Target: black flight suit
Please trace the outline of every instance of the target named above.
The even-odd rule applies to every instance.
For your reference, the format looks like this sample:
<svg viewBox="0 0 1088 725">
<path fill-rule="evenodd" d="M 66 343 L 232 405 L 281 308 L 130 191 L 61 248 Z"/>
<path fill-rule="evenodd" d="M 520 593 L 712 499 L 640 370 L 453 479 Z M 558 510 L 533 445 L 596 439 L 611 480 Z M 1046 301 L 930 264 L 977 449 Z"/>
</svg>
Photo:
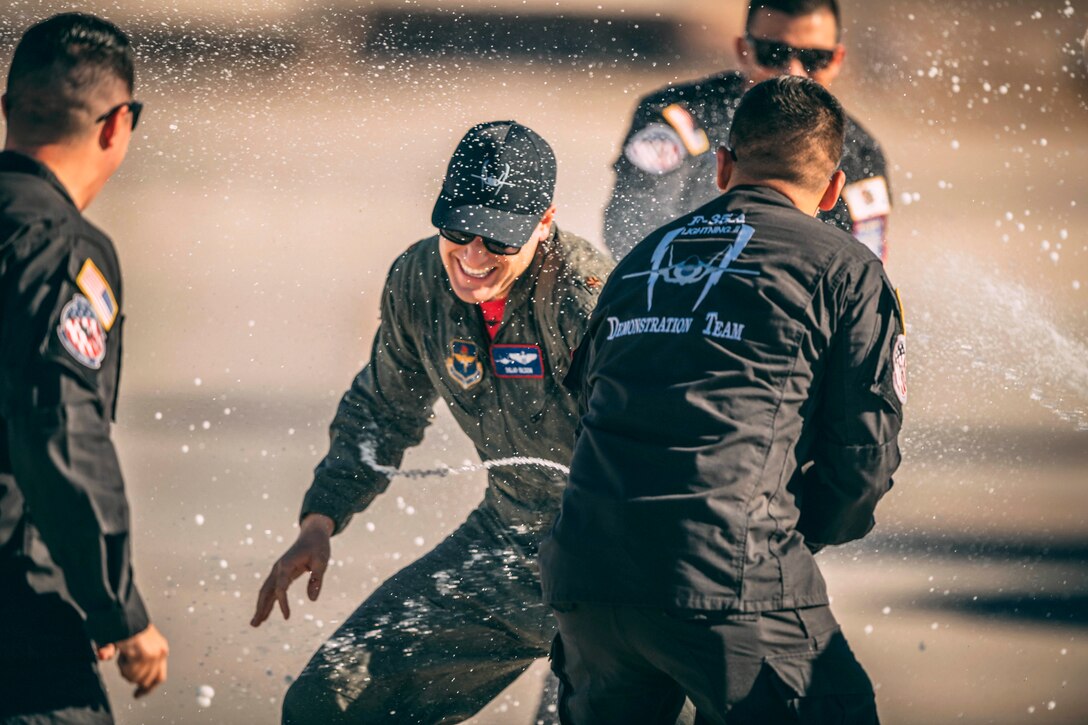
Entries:
<svg viewBox="0 0 1088 725">
<path fill-rule="evenodd" d="M 854 722 L 873 722 L 876 715 L 870 684 L 829 612 L 826 588 L 812 551 L 863 537 L 872 528 L 874 511 L 901 459 L 897 442 L 905 396 L 905 337 L 897 298 L 878 259 L 846 233 L 800 212 L 786 197 L 767 187 L 742 186 L 657 231 L 620 261 L 606 285 L 566 382 L 580 392 L 584 412 L 559 517 L 540 551 L 544 598 L 557 609 L 561 632 L 553 663 L 566 687 L 560 701 L 574 722 L 586 722 L 587 707 L 602 722 L 670 722 L 669 713 L 687 694 L 708 722 L 786 722 L 798 710 L 820 723 L 822 708 L 856 708 Z M 713 646 L 703 650 L 693 630 L 704 631 Z"/>
<path fill-rule="evenodd" d="M 736 108 L 748 85 L 744 75 L 731 71 L 690 83 L 666 88 L 644 97 L 637 107 L 621 153 L 614 166 L 616 177 L 612 196 L 605 210 L 604 237 L 607 248 L 619 259 L 656 228 L 713 200 L 720 193 L 715 184 L 717 146 L 727 146 L 728 134 Z M 891 203 L 885 158 L 877 141 L 853 118 L 847 115 L 844 153 L 840 164 L 848 183 L 836 207 L 819 217 L 852 234 L 882 259 L 886 258 L 886 232 Z"/>
<path fill-rule="evenodd" d="M 0 720 L 38 714 L 47 722 L 112 722 L 109 707 L 98 673 L 93 645 L 101 646 L 131 637 L 148 626 L 148 617 L 134 582 L 130 557 L 129 512 L 118 460 L 110 438 L 121 360 L 121 275 L 112 242 L 85 219 L 56 177 L 38 161 L 12 151 L 0 153 L 0 500 Z"/>
</svg>

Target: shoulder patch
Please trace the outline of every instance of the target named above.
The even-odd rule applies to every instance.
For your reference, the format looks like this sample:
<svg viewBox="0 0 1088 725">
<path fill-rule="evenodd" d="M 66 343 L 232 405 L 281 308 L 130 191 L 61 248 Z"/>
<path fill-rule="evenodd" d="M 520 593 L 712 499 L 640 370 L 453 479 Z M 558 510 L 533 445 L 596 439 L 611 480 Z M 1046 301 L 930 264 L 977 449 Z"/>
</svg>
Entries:
<svg viewBox="0 0 1088 725">
<path fill-rule="evenodd" d="M 905 335 L 899 334 L 894 343 L 892 353 L 892 380 L 895 393 L 901 404 L 905 404 L 907 400 L 906 343 Z"/>
<path fill-rule="evenodd" d="M 475 343 L 455 339 L 450 344 L 451 355 L 446 359 L 446 366 L 447 370 L 457 383 L 466 390 L 478 384 L 482 378 L 483 367 L 478 357 L 478 349 Z"/>
<path fill-rule="evenodd" d="M 77 361 L 85 367 L 96 370 L 100 368 L 106 354 L 106 335 L 99 323 L 99 320 L 89 301 L 83 295 L 76 293 L 63 309 L 57 328 L 57 334 L 65 350 Z"/>
<path fill-rule="evenodd" d="M 663 175 L 679 168 L 687 156 L 683 143 L 675 131 L 665 124 L 651 123 L 639 130 L 624 147 L 624 155 L 631 163 L 644 172 L 655 175 Z"/>
<path fill-rule="evenodd" d="M 98 268 L 89 257 L 84 263 L 76 278 L 77 285 L 86 297 L 86 301 L 90 304 L 104 331 L 109 332 L 117 316 L 117 304 L 112 290 Z"/>
<path fill-rule="evenodd" d="M 710 146 L 708 137 L 703 129 L 698 127 L 690 113 L 681 104 L 672 104 L 661 111 L 662 115 L 675 130 L 684 144 L 686 151 L 694 157 L 708 151 Z"/>
<path fill-rule="evenodd" d="M 891 210 L 890 196 L 885 178 L 881 176 L 874 176 L 849 184 L 843 188 L 842 195 L 846 203 L 852 220 L 858 222 L 890 214 Z"/>
</svg>

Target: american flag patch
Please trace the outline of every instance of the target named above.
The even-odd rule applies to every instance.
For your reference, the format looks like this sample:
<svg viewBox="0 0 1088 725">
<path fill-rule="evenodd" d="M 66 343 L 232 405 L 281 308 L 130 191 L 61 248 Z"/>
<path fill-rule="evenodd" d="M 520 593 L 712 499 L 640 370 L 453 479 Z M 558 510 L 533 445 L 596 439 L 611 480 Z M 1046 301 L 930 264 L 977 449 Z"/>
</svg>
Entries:
<svg viewBox="0 0 1088 725">
<path fill-rule="evenodd" d="M 87 299 L 104 330 L 108 333 L 117 317 L 117 304 L 111 289 L 98 268 L 89 257 L 84 263 L 76 279 L 76 283 Z"/>
</svg>

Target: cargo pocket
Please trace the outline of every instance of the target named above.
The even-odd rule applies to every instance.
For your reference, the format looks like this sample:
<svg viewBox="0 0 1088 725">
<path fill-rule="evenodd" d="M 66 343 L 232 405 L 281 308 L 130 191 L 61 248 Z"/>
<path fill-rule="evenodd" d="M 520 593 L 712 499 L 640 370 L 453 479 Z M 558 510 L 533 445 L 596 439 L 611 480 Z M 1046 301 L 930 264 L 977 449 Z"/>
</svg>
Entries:
<svg viewBox="0 0 1088 725">
<path fill-rule="evenodd" d="M 787 718 L 784 722 L 801 723 L 808 725 L 876 725 L 878 721 L 872 684 L 864 670 L 855 658 L 841 634 L 836 634 L 825 650 L 766 657 L 764 661 L 765 675 L 769 675 Z"/>
</svg>

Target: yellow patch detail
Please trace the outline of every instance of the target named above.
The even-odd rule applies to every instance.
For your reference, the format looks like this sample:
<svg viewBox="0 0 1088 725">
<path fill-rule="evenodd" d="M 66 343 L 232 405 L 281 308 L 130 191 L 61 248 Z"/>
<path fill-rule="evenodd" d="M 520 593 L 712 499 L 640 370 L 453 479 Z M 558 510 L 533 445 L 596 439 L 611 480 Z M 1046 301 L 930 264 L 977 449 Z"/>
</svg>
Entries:
<svg viewBox="0 0 1088 725">
<path fill-rule="evenodd" d="M 903 328 L 902 332 L 905 337 L 906 327 L 904 309 L 899 289 L 898 288 L 894 288 L 899 314 L 901 324 Z"/>
<path fill-rule="evenodd" d="M 673 104 L 662 110 L 662 115 L 679 135 L 687 150 L 693 157 L 709 151 L 709 140 L 704 130 L 697 127 L 690 113 L 681 104 Z"/>
<path fill-rule="evenodd" d="M 76 279 L 77 285 L 87 299 L 95 313 L 103 329 L 108 332 L 115 321 L 118 313 L 118 306 L 113 292 L 98 268 L 89 257 L 84 263 Z"/>
</svg>

